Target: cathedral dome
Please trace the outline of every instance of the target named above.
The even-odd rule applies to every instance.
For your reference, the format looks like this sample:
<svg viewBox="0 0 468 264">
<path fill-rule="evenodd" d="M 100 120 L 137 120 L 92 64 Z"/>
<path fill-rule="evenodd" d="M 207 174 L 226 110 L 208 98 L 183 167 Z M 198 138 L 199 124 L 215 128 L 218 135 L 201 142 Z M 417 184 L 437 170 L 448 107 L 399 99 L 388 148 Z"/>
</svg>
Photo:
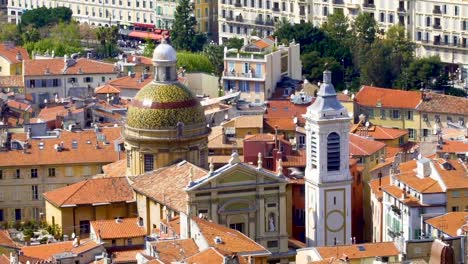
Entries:
<svg viewBox="0 0 468 264">
<path fill-rule="evenodd" d="M 134 128 L 141 129 L 151 129 L 155 130 L 162 129 L 174 129 L 180 121 L 185 125 L 200 125 L 205 126 L 205 118 L 204 111 L 200 103 L 190 90 L 185 86 L 179 83 L 169 83 L 165 84 L 152 82 L 147 85 L 136 94 L 128 110 L 127 117 L 127 125 Z"/>
<path fill-rule="evenodd" d="M 164 41 L 156 47 L 153 53 L 153 61 L 158 61 L 162 62 L 167 61 L 176 61 L 176 52 L 174 48 L 170 45 Z"/>
</svg>

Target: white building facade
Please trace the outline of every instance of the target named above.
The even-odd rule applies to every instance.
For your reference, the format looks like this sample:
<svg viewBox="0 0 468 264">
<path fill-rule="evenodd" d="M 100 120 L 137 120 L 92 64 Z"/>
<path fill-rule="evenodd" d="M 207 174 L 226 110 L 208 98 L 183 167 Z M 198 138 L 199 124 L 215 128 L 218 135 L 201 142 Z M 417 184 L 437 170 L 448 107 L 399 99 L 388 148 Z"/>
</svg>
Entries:
<svg viewBox="0 0 468 264">
<path fill-rule="evenodd" d="M 11 23 L 18 23 L 24 11 L 44 6 L 49 8 L 60 7 L 67 7 L 72 10 L 74 19 L 81 23 L 87 23 L 94 26 L 123 25 L 143 24 L 154 25 L 158 28 L 169 28 L 172 24 L 174 17 L 176 2 L 173 0 L 167 1 L 145 0 L 12 0 L 8 2 L 8 21 Z"/>
<path fill-rule="evenodd" d="M 218 7 L 219 43 L 222 43 L 232 37 L 243 38 L 247 41 L 252 36 L 256 36 L 262 38 L 273 34 L 275 30 L 275 24 L 279 21 L 285 20 L 291 23 L 299 23 L 308 21 L 308 4 L 306 0 L 287 0 L 283 1 L 277 0 L 219 0 Z"/>
<path fill-rule="evenodd" d="M 307 161 L 305 177 L 306 237 L 307 246 L 323 246 L 351 244 L 351 175 L 349 169 L 349 124 L 350 120 L 346 108 L 337 100 L 335 90 L 331 82 L 331 71 L 325 71 L 323 80 L 316 100 L 307 110 L 305 117 L 306 121 Z"/>
</svg>

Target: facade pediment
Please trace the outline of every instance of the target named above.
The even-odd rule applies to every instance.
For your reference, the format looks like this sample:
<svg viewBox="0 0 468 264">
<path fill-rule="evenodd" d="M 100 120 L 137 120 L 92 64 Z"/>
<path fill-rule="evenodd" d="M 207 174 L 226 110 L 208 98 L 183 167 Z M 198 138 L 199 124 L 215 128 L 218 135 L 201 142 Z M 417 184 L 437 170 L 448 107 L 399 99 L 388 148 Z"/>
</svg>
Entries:
<svg viewBox="0 0 468 264">
<path fill-rule="evenodd" d="M 227 188 L 235 186 L 251 186 L 267 184 L 282 184 L 286 183 L 286 180 L 264 169 L 258 169 L 250 165 L 241 163 L 238 163 L 233 165 L 228 164 L 211 173 L 207 174 L 207 176 L 197 181 L 194 185 L 187 189 L 188 192 L 193 191 L 216 188 L 219 189 Z"/>
</svg>

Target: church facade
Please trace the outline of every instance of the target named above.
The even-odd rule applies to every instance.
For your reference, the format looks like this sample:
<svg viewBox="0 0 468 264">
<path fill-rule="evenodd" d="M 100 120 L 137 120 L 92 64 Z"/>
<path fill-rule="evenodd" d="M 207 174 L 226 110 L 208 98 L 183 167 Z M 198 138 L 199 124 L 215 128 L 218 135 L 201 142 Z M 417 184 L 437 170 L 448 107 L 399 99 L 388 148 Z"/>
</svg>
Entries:
<svg viewBox="0 0 468 264">
<path fill-rule="evenodd" d="M 306 237 L 307 246 L 323 246 L 351 244 L 351 175 L 349 169 L 349 125 L 350 119 L 346 110 L 337 99 L 335 90 L 331 82 L 331 71 L 324 71 L 323 80 L 316 101 L 310 106 L 304 116 L 306 120 L 306 141 L 307 161 L 305 177 Z"/>
</svg>

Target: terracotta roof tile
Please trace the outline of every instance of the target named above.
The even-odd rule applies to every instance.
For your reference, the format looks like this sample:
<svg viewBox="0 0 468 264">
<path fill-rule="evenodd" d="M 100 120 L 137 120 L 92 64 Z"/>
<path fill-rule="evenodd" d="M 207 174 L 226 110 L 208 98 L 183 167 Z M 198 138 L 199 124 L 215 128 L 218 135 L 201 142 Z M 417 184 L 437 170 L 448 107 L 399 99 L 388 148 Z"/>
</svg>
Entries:
<svg viewBox="0 0 468 264">
<path fill-rule="evenodd" d="M 363 86 L 357 94 L 355 98 L 355 102 L 360 105 L 364 106 L 373 107 L 377 107 L 378 104 L 385 108 L 394 108 L 411 109 L 415 109 L 421 101 L 422 97 L 420 92 L 412 91 L 406 91 L 394 89 L 381 88 L 369 86 Z"/>
<path fill-rule="evenodd" d="M 0 230 L 0 246 L 12 248 L 18 248 L 21 246 L 17 244 L 17 243 L 13 241 L 8 231 L 6 230 Z"/>
<path fill-rule="evenodd" d="M 227 252 L 243 255 L 255 254 L 258 256 L 262 254 L 266 256 L 271 254 L 268 250 L 240 232 L 236 230 L 202 219 L 196 217 L 192 219 L 197 225 L 201 233 L 206 240 L 208 245 Z M 222 243 L 218 244 L 214 241 L 216 237 L 221 237 Z"/>
<path fill-rule="evenodd" d="M 463 154 L 468 153 L 468 141 L 464 142 L 465 141 L 454 141 L 446 140 L 443 145 L 440 146 L 443 148 L 438 148 L 437 151 L 439 153 L 461 153 Z"/>
<path fill-rule="evenodd" d="M 211 247 L 210 247 L 186 259 L 186 263 L 193 264 L 203 264 L 207 263 L 218 264 L 225 263 L 224 260 L 224 255 L 215 248 Z"/>
<path fill-rule="evenodd" d="M 398 249 L 394 242 L 382 242 L 378 243 L 371 243 L 348 245 L 338 246 L 318 247 L 314 247 L 318 252 L 322 258 L 331 258 L 336 257 L 337 252 L 341 252 L 339 253 L 345 255 L 351 260 L 355 259 L 370 258 L 388 256 L 397 256 L 400 254 Z M 363 250 L 360 250 L 360 246 Z"/>
<path fill-rule="evenodd" d="M 193 180 L 197 180 L 206 176 L 207 171 L 186 161 L 183 161 L 176 164 L 158 169 L 154 171 L 143 174 L 134 178 L 132 186 L 135 191 L 144 195 L 165 205 L 174 210 L 181 212 L 186 212 L 187 208 L 187 194 L 185 190 L 189 183 L 191 178 L 190 173 L 193 169 Z M 158 184 L 157 188 L 153 185 L 156 181 Z"/>
<path fill-rule="evenodd" d="M 17 53 L 20 52 L 24 61 L 28 61 L 29 60 L 29 56 L 27 51 L 25 48 L 18 46 L 11 46 L 7 44 L 3 43 L 0 43 L 0 57 L 3 57 L 7 60 L 12 64 L 21 63 L 21 61 L 16 58 Z"/>
<path fill-rule="evenodd" d="M 286 167 L 305 167 L 306 165 L 307 158 L 306 156 L 306 152 L 303 150 L 298 150 L 300 151 L 295 151 L 293 154 L 295 155 L 286 155 L 285 159 L 284 157 L 283 160 L 283 166 Z"/>
<path fill-rule="evenodd" d="M 5 256 L 7 255 L 2 254 L 1 256 L 0 254 L 0 264 L 11 264 L 10 261 L 9 257 Z"/>
<path fill-rule="evenodd" d="M 110 128 L 101 128 L 100 134 L 105 135 L 105 139 L 109 144 L 97 140 L 96 133 L 92 130 L 88 130 L 73 132 L 62 130 L 57 138 L 29 139 L 30 148 L 24 154 L 22 150 L 13 150 L 0 152 L 0 167 L 20 166 L 45 165 L 59 164 L 63 165 L 68 164 L 94 164 L 110 163 L 118 160 L 119 154 L 114 149 L 114 141 L 121 137 L 121 128 L 116 127 Z M 11 139 L 25 142 L 27 138 L 26 133 L 13 133 Z M 63 151 L 57 151 L 53 146 L 60 143 L 63 142 L 64 147 Z M 73 140 L 77 142 L 77 149 L 72 146 Z M 99 148 L 96 150 L 96 142 L 98 142 Z M 40 144 L 43 144 L 41 149 Z"/>
<path fill-rule="evenodd" d="M 213 156 L 209 156 L 209 159 L 213 161 L 214 164 L 223 164 L 223 165 L 228 163 L 231 158 L 231 155 L 211 155 Z M 241 155 L 239 155 L 239 159 L 242 161 L 240 162 L 244 162 L 244 157 Z"/>
<path fill-rule="evenodd" d="M 443 190 L 439 183 L 434 179 L 430 177 L 426 177 L 422 178 L 418 177 L 416 172 L 417 162 L 416 160 L 412 160 L 404 163 L 401 163 L 399 167 L 401 173 L 394 175 L 395 178 L 404 183 L 410 187 L 418 192 L 423 193 L 439 193 L 443 192 Z"/>
<path fill-rule="evenodd" d="M 417 108 L 420 112 L 426 112 L 443 113 L 468 116 L 468 98 L 447 95 L 434 93 L 426 93 L 425 98 Z M 458 122 L 458 119 L 453 121 Z"/>
<path fill-rule="evenodd" d="M 127 166 L 126 161 L 126 159 L 122 159 L 117 161 L 103 166 L 103 171 L 106 177 L 121 177 L 126 175 Z"/>
<path fill-rule="evenodd" d="M 99 94 L 114 93 L 120 93 L 124 89 L 133 89 L 140 90 L 154 79 L 150 76 L 150 73 L 146 79 L 141 79 L 143 73 L 136 73 L 134 77 L 126 76 L 115 79 L 108 82 L 104 85 L 100 87 L 96 88 L 95 92 Z"/>
<path fill-rule="evenodd" d="M 404 204 L 411 207 L 420 207 L 424 206 L 420 201 L 420 200 L 415 197 L 411 195 L 407 194 L 405 198 L 403 198 L 403 190 L 394 185 L 388 185 L 390 186 L 382 187 L 382 190 L 400 201 Z"/>
<path fill-rule="evenodd" d="M 446 214 L 426 220 L 424 221 L 428 224 L 452 237 L 456 237 L 459 236 L 458 231 L 463 225 L 467 224 L 468 212 L 451 212 Z"/>
<path fill-rule="evenodd" d="M 305 123 L 305 119 L 301 116 L 307 112 L 307 107 L 311 104 L 302 104 L 304 105 L 294 104 L 288 100 L 270 100 L 268 103 L 264 118 L 265 125 L 272 129 L 278 126 L 280 130 L 291 131 L 295 130 L 296 126 L 293 121 L 294 117 L 298 117 L 298 122 L 301 124 Z"/>
<path fill-rule="evenodd" d="M 88 74 L 110 74 L 114 73 L 117 74 L 117 72 L 114 65 L 110 63 L 82 58 L 77 59 L 75 64 L 65 69 L 65 63 L 63 58 L 53 58 L 55 59 L 35 60 L 31 60 L 25 61 L 24 66 L 24 76 L 32 76 L 55 75 L 65 75 Z"/>
<path fill-rule="evenodd" d="M 129 54 L 127 56 L 127 61 L 131 63 L 136 63 L 138 66 L 139 64 L 146 65 L 153 65 L 153 63 L 152 58 L 150 58 L 142 56 L 137 56 Z M 140 61 L 140 63 L 137 63 L 138 58 Z"/>
<path fill-rule="evenodd" d="M 370 187 L 372 191 L 375 195 L 377 199 L 382 199 L 383 197 L 383 195 L 382 188 L 386 187 L 390 185 L 390 176 L 385 176 L 381 178 L 381 181 L 378 180 L 380 179 L 372 179 L 370 182 Z M 380 183 L 380 187 L 379 185 Z"/>
<path fill-rule="evenodd" d="M 234 118 L 223 123 L 222 126 L 228 125 L 229 124 L 233 124 L 235 128 L 263 128 L 263 115 L 243 115 Z"/>
<path fill-rule="evenodd" d="M 138 222 L 138 218 L 120 218 L 122 219 L 98 220 L 94 221 L 90 221 L 90 224 L 98 236 L 99 236 L 103 239 L 110 239 L 127 238 L 142 237 L 146 235 L 145 227 L 139 226 Z"/>
<path fill-rule="evenodd" d="M 396 139 L 409 133 L 408 130 L 399 129 L 382 127 L 383 126 L 370 125 L 370 126 L 366 128 L 364 124 L 363 125 L 361 121 L 357 124 L 352 127 L 350 132 L 364 137 L 369 137 L 373 138 L 377 140 L 385 140 Z"/>
<path fill-rule="evenodd" d="M 31 104 L 25 102 L 21 102 L 14 100 L 8 100 L 7 103 L 8 107 L 9 107 L 16 110 L 23 111 L 27 112 L 32 113 L 32 109 Z"/>
<path fill-rule="evenodd" d="M 349 136 L 349 149 L 350 155 L 355 156 L 369 156 L 384 148 L 386 146 L 385 143 L 384 143 L 363 137 L 350 133 Z"/>
<path fill-rule="evenodd" d="M 181 240 L 176 240 L 160 241 L 151 243 L 153 250 L 155 250 L 158 255 L 160 260 L 164 263 L 180 262 L 188 257 L 193 255 L 199 252 L 198 246 L 193 239 L 179 239 Z"/>
<path fill-rule="evenodd" d="M 468 171 L 467 164 L 463 163 L 463 161 L 459 160 L 450 160 L 438 159 L 434 161 L 434 166 L 436 169 L 442 180 L 444 185 L 449 189 L 457 189 L 468 188 Z M 450 164 L 450 170 L 445 169 L 442 164 L 446 162 Z"/>
<path fill-rule="evenodd" d="M 124 250 L 116 251 L 112 252 L 112 263 L 126 263 L 124 264 L 133 263 L 137 263 L 136 255 L 139 253 L 143 253 L 146 251 L 143 249 L 138 249 L 134 250 Z"/>
<path fill-rule="evenodd" d="M 24 87 L 23 76 L 21 75 L 14 75 L 12 76 L 0 76 L 0 88 L 7 88 Z"/>
<path fill-rule="evenodd" d="M 90 179 L 86 180 L 44 193 L 45 199 L 57 206 L 61 207 L 64 206 L 69 206 L 90 204 L 113 203 L 134 201 L 132 190 L 125 177 L 115 177 L 113 178 L 109 177 L 105 178 Z"/>
<path fill-rule="evenodd" d="M 44 244 L 35 246 L 26 246 L 21 249 L 21 252 L 26 256 L 36 258 L 38 259 L 51 261 L 54 255 L 66 252 L 70 252 L 76 254 L 81 254 L 93 249 L 98 248 L 102 246 L 89 239 L 83 239 L 78 247 L 73 247 L 73 241 L 68 241 L 48 244 Z"/>
<path fill-rule="evenodd" d="M 271 44 L 267 42 L 264 40 L 261 39 L 253 43 L 256 46 L 261 49 L 263 49 L 269 47 Z"/>
</svg>

